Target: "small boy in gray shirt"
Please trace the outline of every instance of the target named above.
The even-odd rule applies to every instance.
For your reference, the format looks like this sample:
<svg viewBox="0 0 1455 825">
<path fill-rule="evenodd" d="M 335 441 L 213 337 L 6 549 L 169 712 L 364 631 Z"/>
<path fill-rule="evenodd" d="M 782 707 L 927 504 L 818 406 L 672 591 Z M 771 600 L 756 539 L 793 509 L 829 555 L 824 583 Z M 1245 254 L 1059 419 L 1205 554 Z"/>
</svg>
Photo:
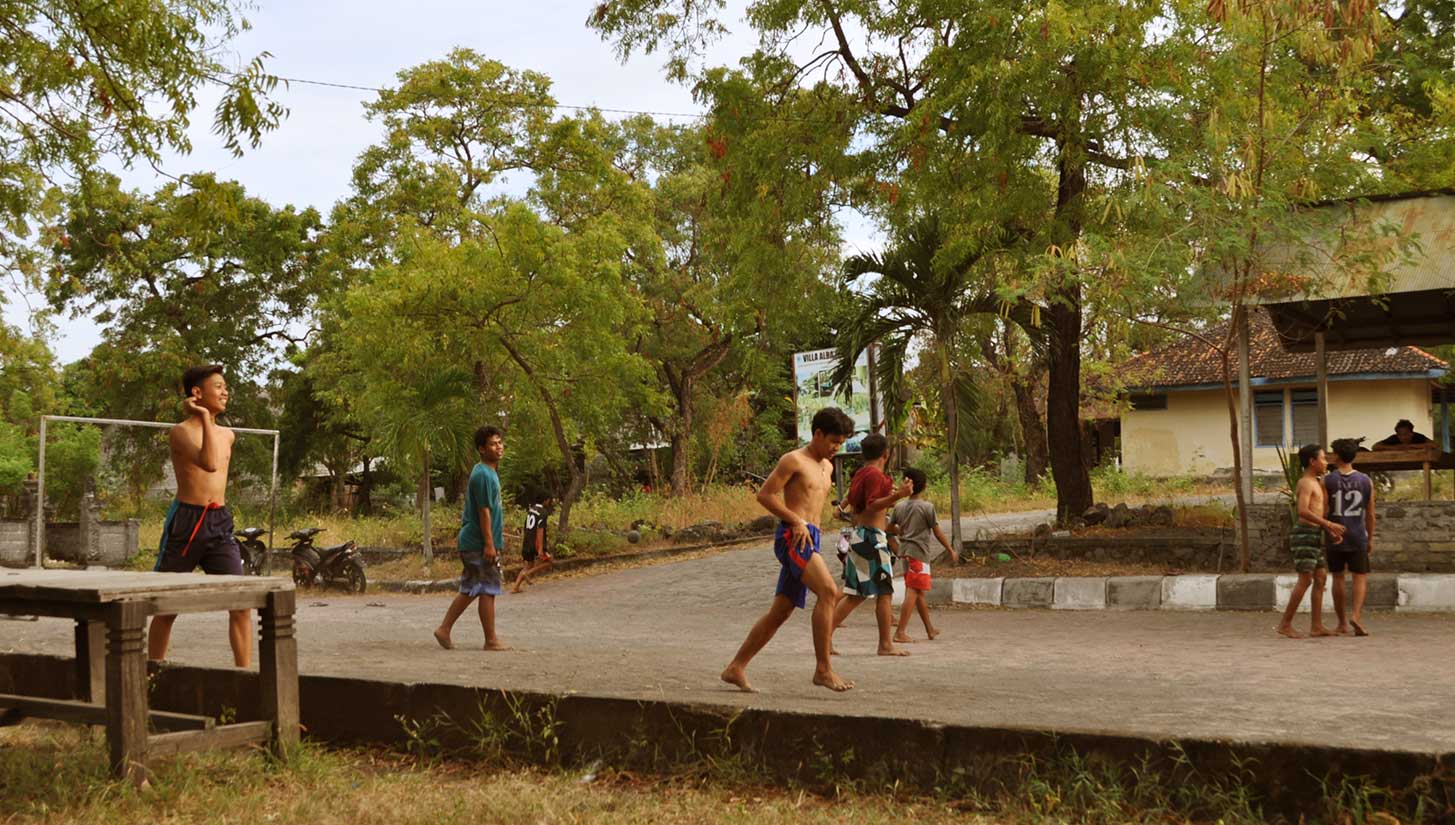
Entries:
<svg viewBox="0 0 1455 825">
<path fill-rule="evenodd" d="M 931 559 L 938 556 L 937 551 L 932 555 L 931 538 L 935 539 L 958 565 L 959 556 L 938 524 L 934 505 L 923 496 L 927 481 L 925 474 L 918 469 L 908 468 L 902 472 L 912 485 L 912 497 L 896 504 L 891 513 L 888 530 L 892 551 L 906 560 L 905 595 L 893 641 L 903 643 L 915 641 L 907 636 L 906 629 L 911 617 L 918 612 L 930 640 L 936 639 L 940 632 L 932 625 L 926 601 L 926 594 L 931 588 Z"/>
</svg>

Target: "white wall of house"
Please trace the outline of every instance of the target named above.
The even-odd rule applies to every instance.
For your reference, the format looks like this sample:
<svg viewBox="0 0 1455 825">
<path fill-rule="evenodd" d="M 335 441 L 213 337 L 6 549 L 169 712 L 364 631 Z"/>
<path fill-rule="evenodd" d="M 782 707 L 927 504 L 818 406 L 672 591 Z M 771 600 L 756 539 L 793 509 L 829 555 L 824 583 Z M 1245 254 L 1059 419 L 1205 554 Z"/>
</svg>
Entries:
<svg viewBox="0 0 1455 825">
<path fill-rule="evenodd" d="M 1151 475 L 1205 474 L 1232 467 L 1227 401 L 1221 388 L 1209 390 L 1173 391 L 1166 393 L 1166 409 L 1127 410 L 1121 417 L 1121 455 L 1124 469 Z M 1329 380 L 1328 438 L 1366 437 L 1368 444 L 1392 434 L 1395 421 L 1409 418 L 1419 431 L 1435 438 L 1428 380 Z M 1255 397 L 1264 402 L 1254 414 L 1263 419 L 1260 444 L 1254 448 L 1253 467 L 1261 470 L 1278 471 L 1279 463 L 1272 433 L 1281 426 L 1281 440 L 1286 450 L 1316 440 L 1316 412 L 1308 408 L 1314 384 L 1255 388 Z"/>
</svg>

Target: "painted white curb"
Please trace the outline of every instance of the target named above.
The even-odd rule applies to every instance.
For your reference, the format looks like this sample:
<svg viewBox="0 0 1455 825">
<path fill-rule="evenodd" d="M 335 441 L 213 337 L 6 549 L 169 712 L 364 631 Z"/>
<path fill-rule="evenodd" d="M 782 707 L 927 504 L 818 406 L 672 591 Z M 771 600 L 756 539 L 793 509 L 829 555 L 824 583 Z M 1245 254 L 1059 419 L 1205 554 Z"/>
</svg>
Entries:
<svg viewBox="0 0 1455 825">
<path fill-rule="evenodd" d="M 1455 611 L 1455 574 L 1424 574 L 1408 575 L 1400 574 L 1397 579 L 1398 595 L 1397 610 L 1414 612 L 1427 611 Z"/>
<path fill-rule="evenodd" d="M 1181 610 L 1215 610 L 1217 606 L 1217 575 L 1181 575 L 1164 577 L 1162 583 L 1162 609 Z"/>
<path fill-rule="evenodd" d="M 957 604 L 1001 606 L 1004 578 L 958 578 L 952 580 L 952 601 Z"/>
<path fill-rule="evenodd" d="M 1052 608 L 1060 610 L 1090 610 L 1105 609 L 1107 602 L 1107 582 L 1106 578 L 1090 577 L 1058 577 L 1055 581 Z"/>
</svg>

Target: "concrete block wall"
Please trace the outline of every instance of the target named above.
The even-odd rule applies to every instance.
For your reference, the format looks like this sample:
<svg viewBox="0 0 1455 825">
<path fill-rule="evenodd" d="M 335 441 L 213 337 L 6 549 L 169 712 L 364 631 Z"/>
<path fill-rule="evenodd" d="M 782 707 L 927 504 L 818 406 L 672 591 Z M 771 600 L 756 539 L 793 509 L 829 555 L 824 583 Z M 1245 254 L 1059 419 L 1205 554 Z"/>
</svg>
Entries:
<svg viewBox="0 0 1455 825">
<path fill-rule="evenodd" d="M 1381 503 L 1376 495 L 1376 528 L 1373 563 L 1378 568 L 1403 572 L 1455 573 L 1455 501 L 1399 502 Z M 1285 503 L 1249 505 L 1250 554 L 1253 568 L 1273 569 L 1288 568 L 1290 564 L 1287 542 L 1291 522 L 1289 506 Z"/>
<path fill-rule="evenodd" d="M 75 522 L 52 523 L 46 526 L 46 558 L 100 566 L 120 566 L 136 554 L 139 548 L 139 521 L 130 519 L 122 521 L 91 521 L 85 525 Z M 32 539 L 33 523 L 24 521 L 0 521 L 0 564 L 12 566 L 26 566 L 34 563 L 34 553 Z"/>
<path fill-rule="evenodd" d="M 18 566 L 26 564 L 33 558 L 30 554 L 31 540 L 30 542 L 31 523 L 24 521 L 0 521 L 0 564 Z"/>
<path fill-rule="evenodd" d="M 1376 563 L 1403 571 L 1418 572 L 1455 573 L 1455 501 L 1401 502 L 1380 503 L 1376 495 L 1376 530 L 1374 547 Z"/>
</svg>

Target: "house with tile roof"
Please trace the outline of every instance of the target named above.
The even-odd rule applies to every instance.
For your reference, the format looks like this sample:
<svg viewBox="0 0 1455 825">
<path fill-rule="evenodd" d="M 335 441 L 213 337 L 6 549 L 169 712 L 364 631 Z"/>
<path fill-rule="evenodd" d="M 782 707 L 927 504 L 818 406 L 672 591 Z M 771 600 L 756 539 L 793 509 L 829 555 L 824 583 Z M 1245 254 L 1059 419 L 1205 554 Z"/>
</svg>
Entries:
<svg viewBox="0 0 1455 825">
<path fill-rule="evenodd" d="M 1128 399 L 1120 418 L 1121 459 L 1124 469 L 1159 476 L 1211 473 L 1232 468 L 1228 410 L 1219 355 L 1200 340 L 1185 338 L 1130 360 L 1121 372 Z M 1369 444 L 1390 435 L 1397 420 L 1412 420 L 1418 432 L 1433 436 L 1438 393 L 1437 380 L 1448 372 L 1448 363 L 1413 345 L 1371 349 L 1346 349 L 1328 353 L 1328 438 L 1366 437 Z M 1319 441 L 1315 353 L 1286 352 L 1276 329 L 1263 311 L 1250 312 L 1249 362 L 1253 395 L 1253 469 L 1278 472 L 1277 447 L 1292 452 L 1300 445 Z M 1227 329 L 1215 327 L 1205 335 L 1212 341 L 1226 340 Z"/>
</svg>

